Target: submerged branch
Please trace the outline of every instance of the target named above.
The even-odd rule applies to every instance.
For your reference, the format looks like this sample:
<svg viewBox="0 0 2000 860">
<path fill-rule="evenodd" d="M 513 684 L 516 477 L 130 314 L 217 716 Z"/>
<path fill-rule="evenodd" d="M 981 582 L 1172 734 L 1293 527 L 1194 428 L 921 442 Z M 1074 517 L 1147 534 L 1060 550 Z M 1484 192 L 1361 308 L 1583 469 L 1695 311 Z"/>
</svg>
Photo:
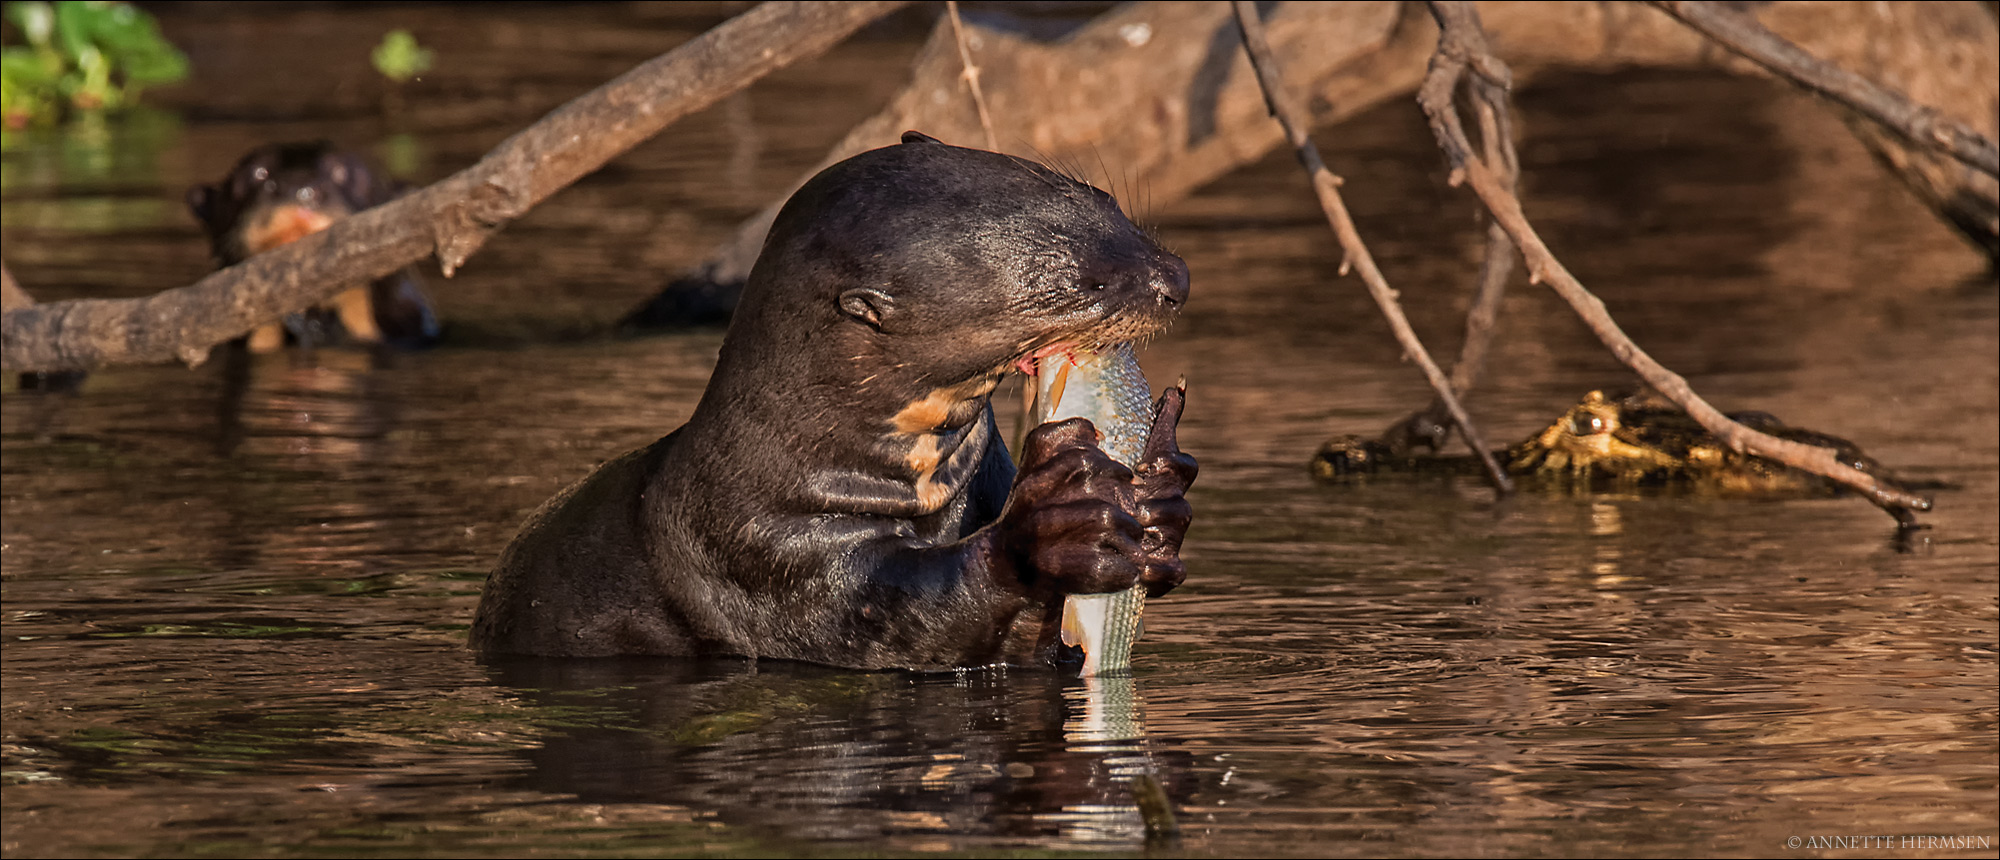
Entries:
<svg viewBox="0 0 2000 860">
<path fill-rule="evenodd" d="M 1512 482 L 1496 461 L 1452 391 L 1451 385 L 1413 332 L 1393 290 L 1374 263 L 1372 256 L 1362 241 L 1337 190 L 1340 180 L 1326 167 L 1300 120 L 1304 114 L 1294 105 L 1273 57 L 1254 3 L 1238 0 L 1233 4 L 1245 47 L 1274 116 L 1278 119 L 1308 173 L 1320 203 L 1346 254 L 1343 270 L 1350 266 L 1360 275 L 1407 354 L 1418 363 L 1439 398 L 1443 401 L 1470 448 L 1478 455 L 1492 484 L 1502 495 L 1512 491 Z"/>
<path fill-rule="evenodd" d="M 211 347 L 283 314 L 308 307 L 349 285 L 369 282 L 434 253 L 447 277 L 499 230 L 550 196 L 683 117 L 714 103 L 778 68 L 827 50 L 855 30 L 903 4 L 902 0 L 865 2 L 770 2 L 752 9 L 568 103 L 503 142 L 474 165 L 408 196 L 342 220 L 324 230 L 211 275 L 195 284 L 136 299 L 49 302 L 7 311 L 0 321 L 0 366 L 17 371 L 75 370 L 110 364 L 202 361 Z"/>
<path fill-rule="evenodd" d="M 1463 0 L 1431 0 L 1430 6 L 1440 26 L 1439 42 L 1429 74 L 1419 92 L 1419 101 L 1453 170 L 1453 180 L 1467 182 L 1494 218 L 1520 248 L 1534 282 L 1544 282 L 1565 300 L 1615 356 L 1731 449 L 1761 456 L 1828 478 L 1855 489 L 1906 526 L 1915 524 L 1913 511 L 1930 511 L 1930 500 L 1887 485 L 1869 474 L 1839 461 L 1832 449 L 1784 440 L 1753 430 L 1726 417 L 1694 392 L 1684 378 L 1662 366 L 1630 340 L 1603 306 L 1554 256 L 1526 219 L 1518 199 L 1502 182 L 1495 169 L 1474 153 L 1456 110 L 1453 97 L 1468 69 L 1486 81 L 1505 86 L 1507 68 L 1488 51 L 1476 10 Z"/>
</svg>

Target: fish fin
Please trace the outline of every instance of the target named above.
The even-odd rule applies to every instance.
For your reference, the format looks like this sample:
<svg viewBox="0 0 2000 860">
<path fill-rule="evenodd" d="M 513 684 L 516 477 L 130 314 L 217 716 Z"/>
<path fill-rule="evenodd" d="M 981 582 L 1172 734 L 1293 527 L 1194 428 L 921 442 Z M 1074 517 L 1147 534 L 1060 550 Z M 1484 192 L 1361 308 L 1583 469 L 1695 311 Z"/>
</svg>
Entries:
<svg viewBox="0 0 2000 860">
<path fill-rule="evenodd" d="M 1044 408 L 1043 414 L 1052 417 L 1057 414 L 1056 410 L 1060 405 L 1072 365 L 1065 360 L 1057 366 L 1054 379 L 1049 388 L 1048 402 Z"/>
</svg>

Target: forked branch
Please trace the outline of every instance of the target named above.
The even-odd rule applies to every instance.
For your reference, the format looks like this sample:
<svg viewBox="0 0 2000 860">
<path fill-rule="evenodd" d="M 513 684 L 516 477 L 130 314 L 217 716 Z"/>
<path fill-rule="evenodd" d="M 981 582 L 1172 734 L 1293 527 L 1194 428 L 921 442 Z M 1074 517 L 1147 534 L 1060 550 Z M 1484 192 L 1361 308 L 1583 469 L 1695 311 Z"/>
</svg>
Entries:
<svg viewBox="0 0 2000 860">
<path fill-rule="evenodd" d="M 1309 176 L 1319 201 L 1344 251 L 1343 272 L 1351 268 L 1360 275 L 1408 357 L 1417 362 L 1474 453 L 1480 458 L 1490 482 L 1502 495 L 1512 491 L 1512 481 L 1500 467 L 1453 392 L 1451 384 L 1413 332 L 1394 292 L 1372 259 L 1372 255 L 1362 241 L 1338 191 L 1339 179 L 1326 167 L 1300 118 L 1306 115 L 1294 104 L 1272 53 L 1254 2 L 1238 0 L 1233 5 L 1246 49 L 1274 117 L 1278 119 Z"/>
<path fill-rule="evenodd" d="M 1857 491 L 1907 526 L 1915 524 L 1914 512 L 1931 510 L 1930 500 L 1890 486 L 1838 460 L 1833 450 L 1780 439 L 1744 426 L 1726 417 L 1694 392 L 1684 378 L 1662 366 L 1639 347 L 1619 327 L 1602 304 L 1558 261 L 1526 219 L 1518 199 L 1502 182 L 1495 168 L 1473 150 L 1461 123 L 1456 98 L 1469 72 L 1477 79 L 1466 87 L 1476 92 L 1489 85 L 1504 90 L 1508 81 L 1507 67 L 1490 53 L 1474 6 L 1462 0 L 1431 0 L 1429 5 L 1440 26 L 1438 48 L 1417 98 L 1452 168 L 1453 183 L 1465 182 L 1521 250 L 1533 282 L 1545 283 L 1565 300 L 1615 356 L 1732 450 L 1744 451 L 1832 479 Z"/>
</svg>

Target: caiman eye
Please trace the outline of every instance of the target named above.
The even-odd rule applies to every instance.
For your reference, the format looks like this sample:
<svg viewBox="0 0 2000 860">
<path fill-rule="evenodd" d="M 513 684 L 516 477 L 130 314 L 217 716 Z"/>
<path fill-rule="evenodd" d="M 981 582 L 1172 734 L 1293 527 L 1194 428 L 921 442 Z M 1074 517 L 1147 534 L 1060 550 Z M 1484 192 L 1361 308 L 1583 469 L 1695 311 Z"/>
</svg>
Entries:
<svg viewBox="0 0 2000 860">
<path fill-rule="evenodd" d="M 1570 419 L 1570 430 L 1573 435 L 1581 436 L 1596 435 L 1606 431 L 1606 422 L 1599 416 L 1587 413 L 1574 416 Z"/>
</svg>

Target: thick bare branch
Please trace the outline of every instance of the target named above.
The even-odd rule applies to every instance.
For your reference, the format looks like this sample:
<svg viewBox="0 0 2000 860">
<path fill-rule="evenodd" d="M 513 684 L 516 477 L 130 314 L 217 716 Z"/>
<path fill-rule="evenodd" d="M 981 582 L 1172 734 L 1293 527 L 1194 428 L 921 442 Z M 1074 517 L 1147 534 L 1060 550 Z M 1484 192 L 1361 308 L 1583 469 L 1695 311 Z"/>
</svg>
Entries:
<svg viewBox="0 0 2000 860">
<path fill-rule="evenodd" d="M 258 324 L 315 303 L 349 285 L 368 282 L 434 253 L 447 277 L 501 228 L 553 194 L 684 116 L 712 104 L 774 70 L 826 50 L 863 25 L 904 4 L 901 0 L 869 2 L 775 2 L 763 4 L 571 101 L 505 141 L 476 164 L 407 197 L 338 222 L 330 228 L 210 276 L 193 285 L 138 299 L 52 302 L 8 311 L 0 321 L 0 366 L 19 371 L 86 369 L 108 364 L 203 360 L 212 345 L 243 334 Z"/>
<path fill-rule="evenodd" d="M 1273 114 L 1278 119 L 1310 177 L 1319 200 L 1346 256 L 1342 269 L 1351 267 L 1360 275 L 1406 353 L 1419 364 L 1440 400 L 1444 402 L 1470 448 L 1481 460 L 1494 487 L 1503 494 L 1512 491 L 1512 483 L 1496 461 L 1452 392 L 1452 386 L 1418 339 L 1402 311 L 1393 290 L 1382 275 L 1354 225 L 1337 190 L 1340 180 L 1327 168 L 1302 123 L 1303 113 L 1294 103 L 1273 57 L 1254 3 L 1247 0 L 1238 0 L 1233 4 L 1245 46 Z"/>
<path fill-rule="evenodd" d="M 1438 48 L 1425 82 L 1419 91 L 1419 101 L 1453 169 L 1453 180 L 1464 180 L 1520 248 L 1534 282 L 1545 283 L 1565 300 L 1615 356 L 1734 451 L 1745 451 L 1833 479 L 1858 491 L 1906 525 L 1914 523 L 1913 511 L 1930 511 L 1931 501 L 1881 483 L 1875 477 L 1838 461 L 1832 449 L 1779 439 L 1751 429 L 1726 417 L 1694 392 L 1684 378 L 1660 365 L 1626 335 L 1596 298 L 1554 256 L 1526 219 L 1518 199 L 1506 188 L 1493 170 L 1473 152 L 1454 103 L 1454 95 L 1468 69 L 1495 83 L 1506 81 L 1506 67 L 1488 52 L 1477 12 L 1470 3 L 1457 0 L 1431 0 L 1430 6 L 1440 26 Z"/>
<path fill-rule="evenodd" d="M 1823 61 L 1762 26 L 1754 17 L 1719 3 L 1651 0 L 1652 4 L 1716 42 L 1772 72 L 1842 104 L 1892 130 L 1916 145 L 1935 148 L 1991 176 L 2000 177 L 2000 152 L 1988 138 L 1891 89 Z"/>
</svg>

